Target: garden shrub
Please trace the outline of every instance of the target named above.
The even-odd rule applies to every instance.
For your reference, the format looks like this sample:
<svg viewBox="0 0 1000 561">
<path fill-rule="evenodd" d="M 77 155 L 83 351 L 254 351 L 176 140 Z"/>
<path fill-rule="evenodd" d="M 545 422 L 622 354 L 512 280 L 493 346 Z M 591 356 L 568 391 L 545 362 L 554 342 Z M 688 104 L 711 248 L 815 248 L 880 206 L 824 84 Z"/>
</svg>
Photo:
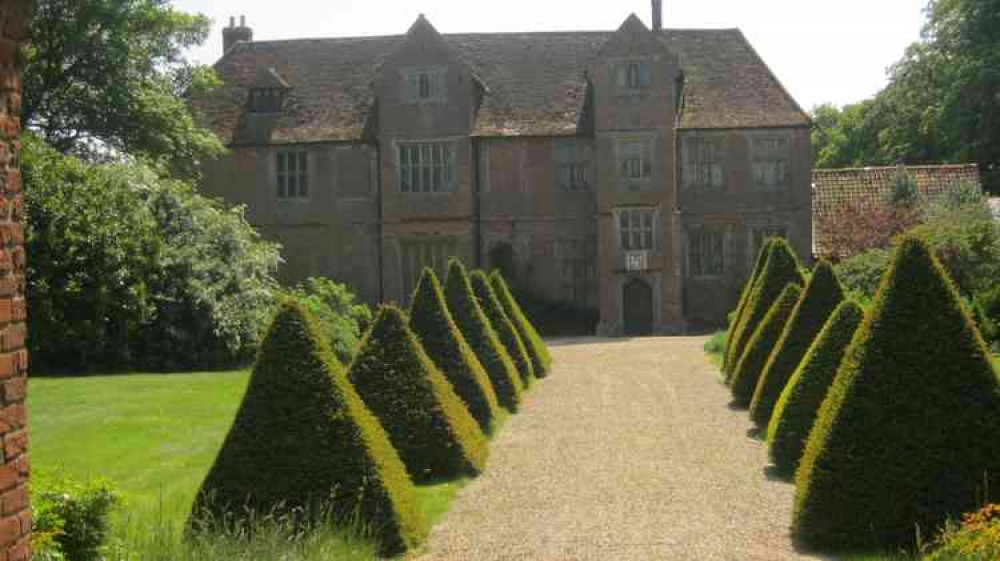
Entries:
<svg viewBox="0 0 1000 561">
<path fill-rule="evenodd" d="M 490 434 L 500 406 L 489 376 L 455 323 L 445 301 L 442 289 L 432 268 L 424 268 L 411 302 L 409 327 L 421 342 L 425 351 L 435 365 L 442 371 L 479 425 L 484 433 Z"/>
<path fill-rule="evenodd" d="M 940 535 L 930 546 L 931 551 L 922 560 L 927 561 L 989 561 L 1000 559 L 1000 504 L 988 504 L 975 512 L 964 514 L 960 524 L 949 521 Z"/>
<path fill-rule="evenodd" d="M 358 301 L 356 296 L 346 284 L 335 282 L 331 279 L 320 277 L 309 277 L 292 288 L 281 291 L 281 296 L 293 299 L 307 309 L 318 322 L 321 329 L 339 361 L 343 364 L 349 364 L 360 343 L 362 335 L 371 323 L 372 315 L 370 308 L 364 303 Z"/>
<path fill-rule="evenodd" d="M 743 314 L 734 328 L 731 345 L 727 346 L 726 377 L 727 383 L 731 383 L 737 366 L 753 333 L 786 285 L 792 283 L 800 286 L 804 285 L 804 279 L 799 269 L 799 263 L 787 241 L 780 238 L 774 238 L 771 243 L 769 252 L 763 268 L 750 294 Z"/>
<path fill-rule="evenodd" d="M 195 532 L 243 525 L 262 514 L 278 516 L 301 510 L 304 514 L 323 512 L 348 524 L 360 522 L 375 535 L 384 554 L 397 554 L 418 544 L 426 534 L 426 522 L 407 471 L 382 427 L 363 403 L 335 358 L 317 323 L 301 305 L 285 300 L 265 335 L 244 396 L 231 427 L 212 466 L 197 494 L 188 526 Z"/>
<path fill-rule="evenodd" d="M 62 473 L 33 472 L 31 481 L 32 547 L 35 560 L 97 561 L 104 558 L 103 554 L 110 527 L 109 516 L 111 510 L 122 504 L 121 496 L 108 481 L 101 479 L 82 482 Z"/>
<path fill-rule="evenodd" d="M 1000 385 L 985 344 L 961 303 L 961 297 L 924 241 L 909 235 L 902 240 L 877 293 L 874 304 L 854 336 L 818 414 L 797 471 L 793 534 L 798 543 L 809 547 L 840 550 L 877 547 L 913 547 L 918 529 L 926 534 L 941 526 L 945 520 L 977 507 L 989 491 L 1000 488 Z"/>
<path fill-rule="evenodd" d="M 528 388 L 535 378 L 532 362 L 521 338 L 503 308 L 493 290 L 485 273 L 481 271 L 474 271 L 470 276 L 470 282 L 479 304 L 504 347 L 513 361 L 520 375 L 524 388 Z"/>
<path fill-rule="evenodd" d="M 271 310 L 273 278 L 279 259 L 277 245 L 263 241 L 244 218 L 242 207 L 228 208 L 199 194 L 186 182 L 162 179 L 140 162 L 91 163 L 56 152 L 31 135 L 25 135 L 22 156 L 24 183 L 25 231 L 27 301 L 31 313 L 28 340 L 35 371 L 67 371 L 143 369 L 170 370 L 228 366 L 251 360 Z"/>
<path fill-rule="evenodd" d="M 407 319 L 401 310 L 393 306 L 382 306 L 348 372 L 348 377 L 365 403 L 382 425 L 414 480 L 421 482 L 464 475 L 476 475 L 484 469 L 488 454 L 487 441 L 478 425 L 443 374 L 430 360 L 417 339 L 407 326 Z"/>
<path fill-rule="evenodd" d="M 551 357 L 546 345 L 536 329 L 529 320 L 514 297 L 502 275 L 499 271 L 493 271 L 489 277 L 491 285 L 495 293 L 508 317 L 514 325 L 529 353 L 532 363 L 533 372 L 537 378 L 545 377 L 551 369 Z"/>
<path fill-rule="evenodd" d="M 736 308 L 729 318 L 724 348 L 728 348 L 732 346 L 733 342 L 732 340 L 736 325 L 739 321 L 743 314 L 748 300 L 756 281 L 765 265 L 770 249 L 772 238 L 767 238 L 762 245 L 757 257 L 754 267 L 741 292 L 739 300 Z M 723 371 L 726 371 L 727 365 L 725 362 L 726 354 L 723 354 Z"/>
<path fill-rule="evenodd" d="M 750 416 L 757 426 L 763 429 L 767 427 L 773 411 L 774 405 L 815 338 L 826 322 L 830 314 L 843 299 L 843 292 L 831 265 L 822 259 L 815 267 L 807 282 L 801 297 L 792 312 L 771 355 L 762 371 L 751 401 Z"/>
<path fill-rule="evenodd" d="M 516 367 L 503 346 L 477 301 L 464 266 L 455 258 L 449 261 L 449 269 L 445 285 L 445 295 L 449 310 L 457 325 L 489 376 L 500 405 L 509 411 L 516 412 L 520 402 L 523 385 Z"/>
<path fill-rule="evenodd" d="M 778 340 L 786 323 L 802 292 L 797 284 L 788 284 L 780 294 L 755 331 L 746 346 L 746 351 L 733 369 L 733 379 L 730 387 L 733 397 L 733 406 L 745 407 L 749 405 L 762 371 Z"/>
<path fill-rule="evenodd" d="M 849 300 L 843 302 L 834 310 L 782 392 L 776 404 L 768 427 L 767 438 L 771 458 L 778 473 L 785 476 L 793 475 L 820 407 L 835 376 L 845 351 L 863 317 L 863 309 L 855 302 Z"/>
</svg>

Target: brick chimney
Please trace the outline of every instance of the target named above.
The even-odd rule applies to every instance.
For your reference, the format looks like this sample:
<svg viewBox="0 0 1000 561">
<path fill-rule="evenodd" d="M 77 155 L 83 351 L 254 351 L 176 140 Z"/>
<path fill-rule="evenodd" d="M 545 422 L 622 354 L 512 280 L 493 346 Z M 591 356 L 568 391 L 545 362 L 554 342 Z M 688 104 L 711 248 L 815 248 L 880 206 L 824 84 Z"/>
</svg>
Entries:
<svg viewBox="0 0 1000 561">
<path fill-rule="evenodd" d="M 228 27 L 223 28 L 223 56 L 239 41 L 251 42 L 253 36 L 252 29 L 246 26 L 245 16 L 241 15 L 239 26 L 235 26 L 235 18 L 231 16 Z"/>
<path fill-rule="evenodd" d="M 662 0 L 652 0 L 652 30 L 657 32 L 662 30 Z"/>
</svg>

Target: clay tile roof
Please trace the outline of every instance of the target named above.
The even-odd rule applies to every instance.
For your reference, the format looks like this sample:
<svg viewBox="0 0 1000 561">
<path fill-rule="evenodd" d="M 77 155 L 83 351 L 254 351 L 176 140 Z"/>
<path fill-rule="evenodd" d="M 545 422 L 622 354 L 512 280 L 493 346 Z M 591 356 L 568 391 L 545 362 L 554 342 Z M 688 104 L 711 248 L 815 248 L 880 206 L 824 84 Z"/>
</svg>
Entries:
<svg viewBox="0 0 1000 561">
<path fill-rule="evenodd" d="M 201 117 L 226 143 L 234 144 L 258 141 L 246 133 L 245 101 L 247 88 L 256 86 L 262 68 L 290 87 L 283 111 L 269 131 L 267 142 L 281 143 L 362 140 L 375 106 L 373 85 L 382 59 L 406 39 L 402 36 L 290 40 L 238 43 L 214 66 L 224 83 L 211 94 L 193 101 Z M 586 70 L 612 32 L 547 32 L 442 35 L 471 67 L 486 91 L 472 133 L 477 136 L 552 136 L 581 134 L 585 99 L 587 94 Z M 669 49 L 678 55 L 685 78 L 684 103 L 678 126 L 689 129 L 800 126 L 809 125 L 809 118 L 796 104 L 738 30 L 664 30 L 661 37 Z"/>
<path fill-rule="evenodd" d="M 971 184 L 981 189 L 980 173 L 977 164 L 960 164 L 956 165 L 900 166 L 817 170 L 812 171 L 812 191 L 813 241 L 815 254 L 828 254 L 824 245 L 824 235 L 819 226 L 825 218 L 847 210 L 846 202 L 851 202 L 850 208 L 872 208 L 887 201 L 893 193 L 898 175 L 903 170 L 915 184 L 919 200 L 923 202 L 936 200 L 964 184 Z"/>
</svg>

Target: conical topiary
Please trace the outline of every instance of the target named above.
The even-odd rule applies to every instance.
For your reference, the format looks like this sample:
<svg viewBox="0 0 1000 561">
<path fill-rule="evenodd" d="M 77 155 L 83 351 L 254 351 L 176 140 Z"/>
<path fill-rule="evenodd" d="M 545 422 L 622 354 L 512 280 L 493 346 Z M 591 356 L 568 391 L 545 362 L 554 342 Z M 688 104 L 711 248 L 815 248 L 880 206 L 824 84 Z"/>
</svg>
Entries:
<svg viewBox="0 0 1000 561">
<path fill-rule="evenodd" d="M 508 317 L 512 321 L 529 353 L 532 362 L 533 370 L 536 378 L 541 378 L 547 376 L 551 369 L 551 356 L 545 343 L 514 298 L 508 286 L 499 271 L 495 270 L 490 275 L 490 281 L 495 293 Z"/>
<path fill-rule="evenodd" d="M 758 255 L 753 269 L 741 292 L 740 298 L 728 328 L 725 349 L 729 349 L 733 343 L 733 336 L 736 330 L 736 327 L 745 311 L 746 304 L 753 289 L 754 285 L 765 265 L 768 254 L 771 246 L 772 238 L 767 238 L 762 245 Z M 724 361 L 728 360 L 729 353 L 727 351 L 723 357 L 723 372 L 728 371 L 728 364 Z"/>
<path fill-rule="evenodd" d="M 802 292 L 797 284 L 788 284 L 779 296 L 762 320 L 750 340 L 743 355 L 733 370 L 734 374 L 730 389 L 733 396 L 733 405 L 744 408 L 749 404 L 762 370 Z"/>
<path fill-rule="evenodd" d="M 471 286 L 464 266 L 456 259 L 451 259 L 445 286 L 445 295 L 449 310 L 469 344 L 489 375 L 500 404 L 509 411 L 516 412 L 521 399 L 522 383 L 516 368 L 479 305 Z"/>
<path fill-rule="evenodd" d="M 775 404 L 786 384 L 831 313 L 843 299 L 843 291 L 831 265 L 823 259 L 815 267 L 798 302 L 785 326 L 781 335 L 762 372 L 750 404 L 750 417 L 760 429 L 767 428 Z"/>
<path fill-rule="evenodd" d="M 796 474 L 796 495 L 792 529 L 794 538 L 803 546 L 836 550 L 913 547 L 919 532 L 932 533 L 948 518 L 973 510 L 1000 486 L 1000 382 L 986 345 L 962 305 L 958 293 L 935 257 L 920 239 L 909 236 L 901 240 L 889 268 L 882 279 L 872 307 L 855 334 L 822 405 Z"/>
<path fill-rule="evenodd" d="M 841 362 L 844 353 L 863 317 L 863 309 L 854 301 L 844 301 L 837 307 L 816 338 L 779 397 L 768 427 L 767 438 L 770 456 L 778 473 L 785 476 L 791 476 L 797 466 L 818 411 Z"/>
<path fill-rule="evenodd" d="M 494 420 L 499 413 L 499 402 L 488 375 L 455 323 L 448 309 L 437 276 L 431 268 L 425 268 L 413 297 L 410 309 L 410 328 L 422 343 L 424 350 L 438 368 L 442 371 L 479 425 L 485 434 L 492 432 Z"/>
<path fill-rule="evenodd" d="M 284 302 L 264 337 L 244 396 L 231 427 L 212 466 L 197 495 L 189 525 L 193 531 L 209 531 L 220 525 L 243 524 L 249 516 L 290 512 L 301 508 L 309 512 L 323 511 L 346 523 L 360 522 L 378 538 L 383 555 L 397 554 L 417 545 L 426 534 L 426 522 L 407 471 L 385 433 L 353 389 L 314 319 L 297 303 Z"/>
<path fill-rule="evenodd" d="M 418 340 L 408 328 L 405 313 L 393 306 L 382 306 L 348 371 L 348 376 L 364 402 L 380 421 L 412 477 L 418 482 L 480 473 L 484 468 L 488 454 L 487 440 L 478 425 L 444 376 L 427 356 Z"/>
<path fill-rule="evenodd" d="M 470 282 L 479 304 L 504 347 L 513 361 L 517 369 L 524 387 L 528 388 L 535 378 L 531 360 L 521 339 L 496 296 L 485 273 L 481 271 L 474 271 L 470 276 Z"/>
<path fill-rule="evenodd" d="M 726 382 L 731 383 L 735 369 L 745 350 L 747 343 L 762 319 L 787 284 L 792 283 L 803 286 L 804 280 L 800 271 L 798 261 L 786 240 L 774 237 L 771 242 L 768 256 L 751 292 L 744 311 L 734 331 L 731 345 L 726 349 L 727 361 Z"/>
</svg>

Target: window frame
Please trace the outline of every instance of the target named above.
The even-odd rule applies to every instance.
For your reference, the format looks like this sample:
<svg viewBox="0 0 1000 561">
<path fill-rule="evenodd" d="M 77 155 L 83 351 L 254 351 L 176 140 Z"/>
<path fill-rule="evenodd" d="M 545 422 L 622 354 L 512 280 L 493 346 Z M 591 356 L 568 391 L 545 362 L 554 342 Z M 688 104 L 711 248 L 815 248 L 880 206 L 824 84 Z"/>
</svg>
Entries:
<svg viewBox="0 0 1000 561">
<path fill-rule="evenodd" d="M 723 278 L 727 275 L 729 264 L 728 246 L 729 240 L 729 229 L 727 225 L 703 224 L 685 229 L 685 267 L 688 278 L 699 280 L 711 280 Z M 712 246 L 717 245 L 718 255 L 714 260 L 718 268 L 706 269 L 705 264 L 706 260 L 703 252 L 706 247 L 705 238 L 706 233 L 718 237 L 706 244 Z M 694 247 L 697 242 L 697 248 Z"/>
<path fill-rule="evenodd" d="M 457 147 L 455 141 L 441 140 L 421 140 L 417 141 L 400 141 L 395 143 L 397 178 L 397 189 L 399 193 L 413 194 L 451 193 L 457 191 Z M 429 164 L 424 161 L 425 156 L 430 158 Z M 424 188 L 424 183 L 430 183 L 430 188 Z M 435 161 L 435 155 L 440 155 L 439 161 Z"/>
<path fill-rule="evenodd" d="M 415 66 L 400 69 L 402 94 L 401 98 L 405 103 L 414 104 L 441 103 L 447 102 L 447 68 L 443 66 Z"/>
<path fill-rule="evenodd" d="M 657 247 L 658 219 L 658 207 L 623 207 L 615 210 L 619 245 L 620 251 L 655 251 Z M 645 217 L 648 217 L 648 223 L 646 223 Z"/>
<path fill-rule="evenodd" d="M 620 185 L 626 186 L 635 185 L 644 186 L 650 184 L 652 180 L 655 149 L 655 139 L 650 137 L 624 137 L 616 140 L 615 158 L 617 170 L 616 174 Z"/>
<path fill-rule="evenodd" d="M 557 139 L 553 146 L 553 157 L 555 165 L 555 182 L 559 191 L 568 192 L 580 192 L 592 190 L 590 179 L 590 161 L 588 148 L 583 141 L 576 139 Z"/>
<path fill-rule="evenodd" d="M 280 113 L 282 109 L 284 98 L 284 91 L 280 88 L 269 87 L 267 88 L 250 88 L 248 92 L 248 112 L 252 115 L 272 115 Z M 269 103 L 261 105 L 260 100 L 265 97 L 269 98 Z"/>
<path fill-rule="evenodd" d="M 689 143 L 687 148 L 689 165 L 685 173 L 690 174 L 689 185 L 697 189 L 709 191 L 719 191 L 724 190 L 726 185 L 725 150 L 725 136 L 713 135 L 711 136 L 696 136 L 689 139 Z"/>
<path fill-rule="evenodd" d="M 308 200 L 310 195 L 309 174 L 309 151 L 301 149 L 284 149 L 275 151 L 275 193 L 277 200 L 282 201 Z"/>
<path fill-rule="evenodd" d="M 783 191 L 788 189 L 791 183 L 790 170 L 791 150 L 789 137 L 785 135 L 770 135 L 751 138 L 751 163 L 750 167 L 752 179 L 751 183 L 757 191 Z M 773 177 L 773 182 L 768 182 L 766 177 L 769 171 Z M 766 143 L 771 145 L 763 148 L 759 145 Z"/>
</svg>

